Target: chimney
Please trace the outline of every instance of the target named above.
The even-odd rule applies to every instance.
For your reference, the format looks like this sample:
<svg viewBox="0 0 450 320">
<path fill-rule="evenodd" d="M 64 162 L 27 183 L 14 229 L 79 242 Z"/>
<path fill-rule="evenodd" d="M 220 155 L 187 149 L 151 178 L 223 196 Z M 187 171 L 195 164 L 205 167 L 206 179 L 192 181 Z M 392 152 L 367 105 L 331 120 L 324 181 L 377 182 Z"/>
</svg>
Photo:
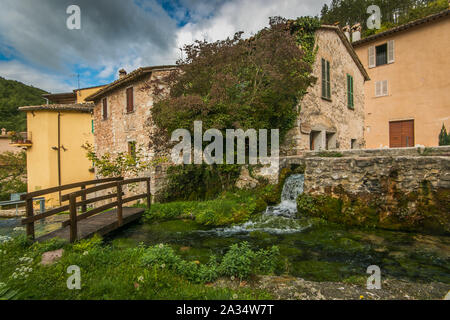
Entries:
<svg viewBox="0 0 450 320">
<path fill-rule="evenodd" d="M 352 42 L 355 42 L 361 40 L 361 29 L 362 31 L 361 24 L 359 23 L 357 24 L 356 24 L 351 28 L 352 34 Z"/>
<path fill-rule="evenodd" d="M 7 129 L 3 128 L 1 130 L 1 134 L 2 136 L 6 136 L 7 135 L 6 130 Z"/>
<path fill-rule="evenodd" d="M 351 42 L 351 38 L 350 27 L 349 25 L 346 25 L 342 30 L 344 33 L 349 42 Z"/>
<path fill-rule="evenodd" d="M 120 69 L 119 72 L 119 79 L 122 79 L 125 75 L 126 77 L 127 73 L 125 69 Z"/>
</svg>

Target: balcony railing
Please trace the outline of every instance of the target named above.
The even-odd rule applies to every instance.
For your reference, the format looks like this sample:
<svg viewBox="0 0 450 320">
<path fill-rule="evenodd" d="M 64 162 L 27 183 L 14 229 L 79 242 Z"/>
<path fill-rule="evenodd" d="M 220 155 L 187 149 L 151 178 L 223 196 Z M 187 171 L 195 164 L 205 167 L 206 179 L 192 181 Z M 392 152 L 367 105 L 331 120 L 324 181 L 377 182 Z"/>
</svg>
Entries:
<svg viewBox="0 0 450 320">
<path fill-rule="evenodd" d="M 32 136 L 31 132 L 19 132 L 17 133 L 13 133 L 11 137 L 11 145 L 21 147 L 31 147 L 32 145 Z"/>
</svg>

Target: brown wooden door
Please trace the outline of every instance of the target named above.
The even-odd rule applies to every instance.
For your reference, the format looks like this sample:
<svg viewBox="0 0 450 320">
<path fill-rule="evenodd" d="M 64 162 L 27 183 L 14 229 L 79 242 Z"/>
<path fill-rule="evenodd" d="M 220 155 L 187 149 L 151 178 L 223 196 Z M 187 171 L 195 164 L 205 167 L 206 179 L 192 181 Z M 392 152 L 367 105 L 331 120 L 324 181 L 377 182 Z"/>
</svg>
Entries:
<svg viewBox="0 0 450 320">
<path fill-rule="evenodd" d="M 397 121 L 389 123 L 390 147 L 393 148 L 414 147 L 415 143 L 414 138 L 414 120 L 408 120 L 406 121 Z"/>
</svg>

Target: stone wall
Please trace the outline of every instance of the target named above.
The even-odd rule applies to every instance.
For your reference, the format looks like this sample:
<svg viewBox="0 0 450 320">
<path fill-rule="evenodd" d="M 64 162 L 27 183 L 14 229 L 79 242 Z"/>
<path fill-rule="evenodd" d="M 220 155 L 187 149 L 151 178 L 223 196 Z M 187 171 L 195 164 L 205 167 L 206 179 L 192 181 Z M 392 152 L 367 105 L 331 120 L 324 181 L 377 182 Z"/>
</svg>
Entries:
<svg viewBox="0 0 450 320">
<path fill-rule="evenodd" d="M 353 156 L 339 157 L 306 157 L 285 159 L 282 163 L 282 167 L 288 167 L 294 164 L 305 165 L 305 183 L 304 188 L 305 194 L 299 202 L 300 208 L 310 213 L 336 222 L 366 226 L 374 226 L 398 230 L 408 230 L 444 233 L 450 233 L 450 159 L 448 155 L 449 147 L 429 149 L 428 155 L 419 155 L 418 148 L 399 150 L 384 150 L 370 156 L 362 150 L 353 152 Z M 308 200 L 318 206 L 317 210 L 307 207 Z M 401 155 L 394 155 L 397 151 Z"/>
<path fill-rule="evenodd" d="M 317 79 L 317 83 L 308 89 L 308 92 L 298 106 L 300 112 L 295 126 L 288 134 L 285 144 L 281 147 L 280 154 L 285 155 L 298 155 L 310 149 L 310 138 L 311 132 L 315 132 L 315 150 L 326 149 L 327 133 L 329 138 L 328 149 L 351 149 L 352 138 L 355 140 L 354 147 L 364 147 L 364 77 L 337 33 L 333 30 L 325 29 L 319 29 L 316 33 L 316 42 L 318 49 L 315 63 L 313 67 L 313 74 Z M 330 62 L 331 100 L 326 100 L 321 97 L 321 61 L 322 57 Z M 354 110 L 348 109 L 347 96 L 347 73 L 354 77 Z"/>
<path fill-rule="evenodd" d="M 128 152 L 128 142 L 136 142 L 137 147 L 142 149 L 145 160 L 152 160 L 157 156 L 150 142 L 150 136 L 155 128 L 151 120 L 151 111 L 154 101 L 154 95 L 150 93 L 148 89 L 142 90 L 146 83 L 152 77 L 163 77 L 168 71 L 159 71 L 148 74 L 141 77 L 128 84 L 114 90 L 106 95 L 108 110 L 108 118 L 104 120 L 102 114 L 102 100 L 96 101 L 94 111 L 95 144 L 95 152 L 100 156 L 106 153 L 115 154 L 122 152 Z M 139 176 L 146 177 L 151 177 L 151 191 L 153 195 L 160 189 L 164 182 L 166 165 L 159 165 L 146 172 L 142 172 Z M 134 111 L 130 113 L 126 113 L 126 89 L 133 86 L 134 106 Z M 143 183 L 136 189 L 132 191 L 135 193 L 140 193 L 145 192 L 145 185 Z"/>
</svg>

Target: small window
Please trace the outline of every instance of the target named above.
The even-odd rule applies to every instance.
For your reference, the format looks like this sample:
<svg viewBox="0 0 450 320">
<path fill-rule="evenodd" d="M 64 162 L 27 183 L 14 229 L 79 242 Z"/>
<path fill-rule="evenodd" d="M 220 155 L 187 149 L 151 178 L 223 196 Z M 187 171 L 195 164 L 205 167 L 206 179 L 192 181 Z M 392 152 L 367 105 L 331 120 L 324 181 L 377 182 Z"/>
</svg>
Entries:
<svg viewBox="0 0 450 320">
<path fill-rule="evenodd" d="M 353 82 L 353 78 L 351 75 L 347 74 L 347 90 L 348 104 L 348 108 L 354 110 L 354 96 L 353 89 L 354 87 Z"/>
<path fill-rule="evenodd" d="M 129 141 L 128 144 L 128 153 L 132 158 L 136 158 L 136 142 L 134 141 Z"/>
<path fill-rule="evenodd" d="M 127 104 L 126 109 L 127 113 L 131 113 L 134 112 L 134 100 L 133 91 L 133 87 L 131 87 L 126 90 L 126 102 Z"/>
<path fill-rule="evenodd" d="M 357 139 L 351 139 L 351 149 L 356 149 L 357 147 Z"/>
<path fill-rule="evenodd" d="M 376 47 L 376 66 L 379 66 L 384 65 L 388 63 L 388 48 L 387 43 Z"/>
<path fill-rule="evenodd" d="M 386 80 L 382 80 L 384 81 L 379 81 L 375 82 L 375 96 L 377 97 L 388 96 L 388 81 Z"/>
<path fill-rule="evenodd" d="M 322 98 L 329 100 L 331 99 L 331 95 L 330 76 L 330 62 L 324 59 L 322 59 Z"/>
<path fill-rule="evenodd" d="M 102 108 L 103 118 L 105 121 L 108 117 L 108 113 L 107 100 L 108 99 L 104 98 L 102 100 Z"/>
</svg>

